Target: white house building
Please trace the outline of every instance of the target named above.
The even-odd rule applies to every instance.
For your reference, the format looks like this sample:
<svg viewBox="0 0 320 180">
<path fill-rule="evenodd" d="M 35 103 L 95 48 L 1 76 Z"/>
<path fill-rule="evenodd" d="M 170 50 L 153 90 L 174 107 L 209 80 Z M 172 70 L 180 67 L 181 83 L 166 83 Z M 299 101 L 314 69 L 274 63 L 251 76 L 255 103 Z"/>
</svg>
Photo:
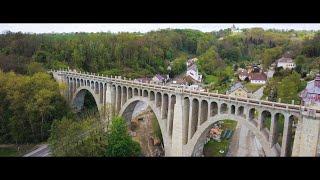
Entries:
<svg viewBox="0 0 320 180">
<path fill-rule="evenodd" d="M 186 75 L 191 77 L 193 79 L 198 82 L 201 82 L 202 80 L 202 76 L 203 75 L 199 74 L 196 64 L 195 64 L 191 65 L 191 66 L 187 68 L 187 72 Z"/>
<path fill-rule="evenodd" d="M 265 84 L 267 80 L 267 75 L 265 73 L 261 72 L 259 73 L 250 73 L 249 75 L 249 79 L 252 84 Z"/>
<path fill-rule="evenodd" d="M 277 60 L 277 67 L 282 67 L 284 69 L 292 69 L 296 67 L 295 63 L 294 63 L 293 59 L 284 57 L 283 57 Z"/>
</svg>

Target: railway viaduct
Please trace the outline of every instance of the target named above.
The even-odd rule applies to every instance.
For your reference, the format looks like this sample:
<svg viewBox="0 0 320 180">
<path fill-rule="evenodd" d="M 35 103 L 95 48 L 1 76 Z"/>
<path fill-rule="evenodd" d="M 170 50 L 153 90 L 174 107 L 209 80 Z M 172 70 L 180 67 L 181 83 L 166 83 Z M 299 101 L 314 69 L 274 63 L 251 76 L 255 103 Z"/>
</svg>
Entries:
<svg viewBox="0 0 320 180">
<path fill-rule="evenodd" d="M 165 156 L 201 156 L 206 136 L 213 124 L 220 120 L 229 119 L 236 121 L 242 125 L 245 125 L 257 138 L 262 146 L 266 156 L 319 156 L 320 152 L 319 132 L 320 128 L 320 109 L 318 109 L 290 104 L 279 103 L 247 98 L 234 97 L 222 94 L 194 91 L 149 83 L 139 83 L 119 76 L 113 77 L 108 77 L 85 72 L 78 72 L 66 70 L 50 70 L 56 80 L 60 83 L 64 83 L 67 87 L 63 93 L 68 100 L 71 106 L 78 110 L 82 108 L 84 101 L 84 96 L 86 91 L 91 93 L 94 98 L 101 117 L 103 117 L 106 106 L 112 107 L 112 113 L 119 114 L 127 119 L 131 119 L 133 109 L 138 102 L 143 102 L 150 106 L 157 118 L 163 137 L 165 152 Z M 278 122 L 280 117 L 284 118 L 283 131 L 279 133 Z M 268 127 L 266 124 L 266 119 L 271 119 Z"/>
</svg>

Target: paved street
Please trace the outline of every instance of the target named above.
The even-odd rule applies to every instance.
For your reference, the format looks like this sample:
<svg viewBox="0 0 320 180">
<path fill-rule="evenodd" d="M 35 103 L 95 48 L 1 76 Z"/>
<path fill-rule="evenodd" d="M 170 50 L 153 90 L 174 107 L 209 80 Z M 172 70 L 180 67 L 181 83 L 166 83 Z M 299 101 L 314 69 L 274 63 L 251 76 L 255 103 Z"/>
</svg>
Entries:
<svg viewBox="0 0 320 180">
<path fill-rule="evenodd" d="M 50 152 L 49 148 L 47 144 L 43 144 L 45 145 L 41 145 L 40 147 L 33 151 L 23 156 L 24 157 L 48 157 L 50 156 Z"/>
<path fill-rule="evenodd" d="M 263 86 L 260 88 L 252 94 L 251 98 L 257 99 L 261 99 L 263 95 L 263 91 L 265 87 L 266 86 Z"/>
</svg>

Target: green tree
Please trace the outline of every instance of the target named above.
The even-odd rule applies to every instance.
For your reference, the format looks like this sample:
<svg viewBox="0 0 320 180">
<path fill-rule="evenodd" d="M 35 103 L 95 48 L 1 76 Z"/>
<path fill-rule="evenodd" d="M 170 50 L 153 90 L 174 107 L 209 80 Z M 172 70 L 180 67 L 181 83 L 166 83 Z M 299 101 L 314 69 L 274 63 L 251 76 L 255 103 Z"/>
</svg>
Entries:
<svg viewBox="0 0 320 180">
<path fill-rule="evenodd" d="M 129 135 L 126 123 L 122 117 L 115 117 L 113 119 L 108 132 L 108 140 L 106 152 L 106 156 L 111 157 L 120 157 L 139 156 L 141 153 L 141 151 L 139 143 L 132 140 L 132 137 Z"/>
<path fill-rule="evenodd" d="M 99 157 L 104 156 L 107 143 L 107 137 L 105 132 L 103 128 L 105 126 L 100 121 L 98 117 L 91 114 L 87 116 L 82 119 L 77 119 L 64 117 L 62 120 L 56 121 L 52 124 L 52 130 L 51 135 L 48 141 L 53 156 L 73 156 L 77 157 L 81 156 L 92 157 L 90 156 Z"/>
<path fill-rule="evenodd" d="M 27 67 L 27 71 L 29 75 L 32 75 L 39 72 L 45 72 L 45 70 L 40 63 L 35 62 L 31 62 Z"/>
<path fill-rule="evenodd" d="M 281 98 L 281 101 L 287 103 L 291 103 L 292 100 L 298 101 L 299 99 L 298 95 L 300 86 L 300 76 L 298 73 L 294 72 L 292 74 L 282 79 L 282 80 L 278 89 L 278 91 L 277 93 L 279 98 Z"/>
</svg>

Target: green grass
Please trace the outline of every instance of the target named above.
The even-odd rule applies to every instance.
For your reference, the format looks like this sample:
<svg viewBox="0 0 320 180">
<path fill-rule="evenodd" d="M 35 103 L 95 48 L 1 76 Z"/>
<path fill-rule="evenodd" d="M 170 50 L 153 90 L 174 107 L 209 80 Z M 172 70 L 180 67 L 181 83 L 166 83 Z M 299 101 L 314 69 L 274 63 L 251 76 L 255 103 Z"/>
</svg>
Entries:
<svg viewBox="0 0 320 180">
<path fill-rule="evenodd" d="M 244 84 L 245 88 L 250 92 L 255 92 L 256 91 L 264 85 L 257 84 L 247 83 L 248 84 Z"/>
<path fill-rule="evenodd" d="M 19 157 L 24 155 L 29 152 L 33 149 L 35 148 L 35 144 L 27 144 L 19 145 L 19 150 L 17 145 L 1 145 L 0 143 L 0 157 Z"/>
<path fill-rule="evenodd" d="M 270 130 L 271 124 L 271 117 L 266 117 L 266 118 L 263 123 L 264 123 L 264 126 L 268 129 Z"/>
<path fill-rule="evenodd" d="M 226 156 L 231 139 L 231 138 L 229 139 L 224 139 L 219 142 L 214 140 L 210 140 L 207 144 L 204 145 L 204 155 L 210 157 L 222 157 Z M 236 127 L 237 124 L 238 123 L 232 120 L 223 120 L 224 123 L 220 125 L 223 130 L 228 130 L 226 129 L 232 130 L 234 131 Z M 223 149 L 224 153 L 220 153 L 219 151 Z"/>
<path fill-rule="evenodd" d="M 18 152 L 16 148 L 11 147 L 7 147 L 5 148 L 0 148 L 0 157 L 14 157 L 18 156 L 19 153 Z"/>
<path fill-rule="evenodd" d="M 151 118 L 153 131 L 154 136 L 158 137 L 161 141 L 163 141 L 162 136 L 161 130 L 156 118 L 156 117 L 153 113 L 153 117 Z"/>
<path fill-rule="evenodd" d="M 226 155 L 230 141 L 229 143 L 229 140 L 222 140 L 221 142 L 213 141 L 215 140 L 211 140 L 206 144 L 204 146 L 204 155 L 207 157 L 222 157 L 226 156 Z M 224 150 L 224 153 L 219 153 L 220 150 Z"/>
</svg>

